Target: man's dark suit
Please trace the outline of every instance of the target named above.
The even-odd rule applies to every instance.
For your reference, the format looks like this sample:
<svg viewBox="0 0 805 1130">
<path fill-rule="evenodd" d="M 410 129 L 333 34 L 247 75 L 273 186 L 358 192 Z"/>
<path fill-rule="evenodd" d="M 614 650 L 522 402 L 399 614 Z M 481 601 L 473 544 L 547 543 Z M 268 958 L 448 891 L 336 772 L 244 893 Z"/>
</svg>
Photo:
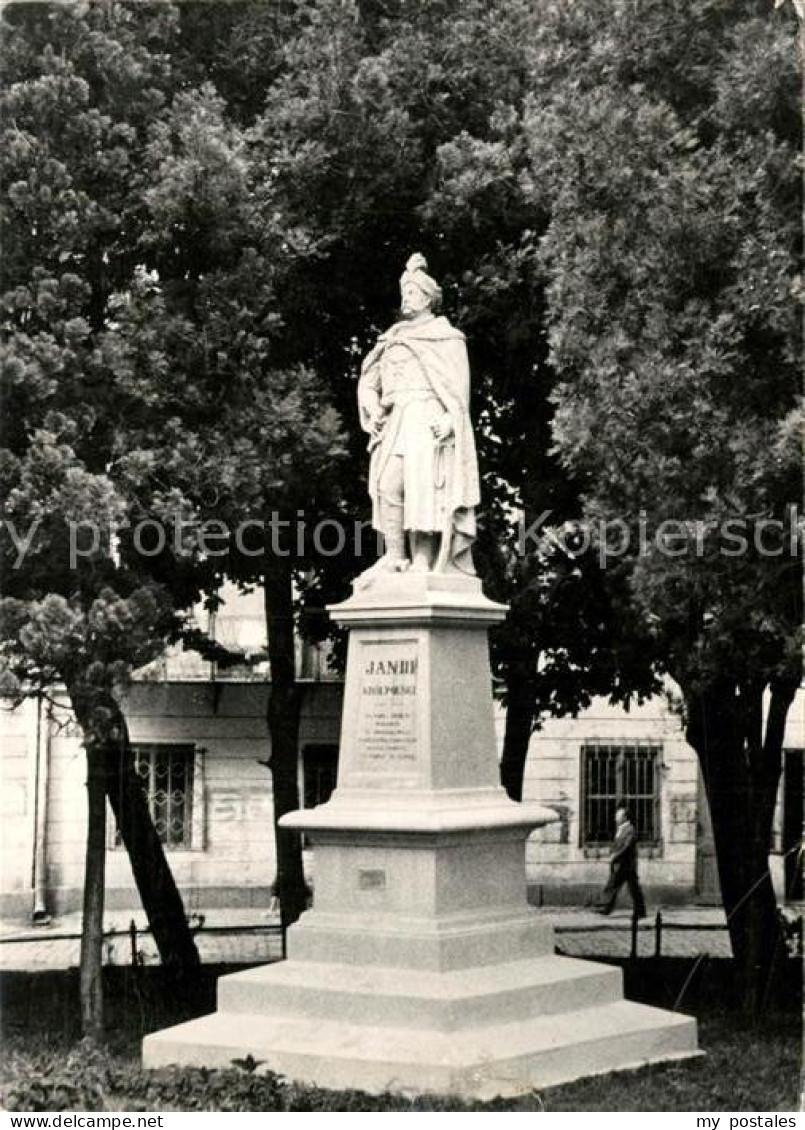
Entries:
<svg viewBox="0 0 805 1130">
<path fill-rule="evenodd" d="M 637 832 L 631 822 L 627 821 L 617 829 L 610 859 L 610 877 L 603 891 L 600 909 L 602 913 L 610 913 L 614 907 L 620 888 L 626 883 L 630 894 L 635 912 L 638 917 L 645 917 L 646 911 L 645 903 L 637 873 Z"/>
</svg>

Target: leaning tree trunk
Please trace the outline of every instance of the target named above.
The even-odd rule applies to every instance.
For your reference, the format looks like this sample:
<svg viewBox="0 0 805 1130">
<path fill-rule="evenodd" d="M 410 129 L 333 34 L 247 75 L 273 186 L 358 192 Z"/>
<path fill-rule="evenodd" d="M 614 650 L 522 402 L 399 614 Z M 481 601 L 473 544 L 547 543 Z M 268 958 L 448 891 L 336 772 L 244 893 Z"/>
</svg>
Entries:
<svg viewBox="0 0 805 1130">
<path fill-rule="evenodd" d="M 293 602 L 293 578 L 290 559 L 269 554 L 264 577 L 264 598 L 271 682 L 267 712 L 267 720 L 271 744 L 269 767 L 272 775 L 276 860 L 276 893 L 279 900 L 282 926 L 286 928 L 295 922 L 307 906 L 308 893 L 304 875 L 300 832 L 279 826 L 281 816 L 299 808 L 298 767 L 299 735 L 302 692 L 296 680 L 296 665 Z"/>
<path fill-rule="evenodd" d="M 87 827 L 80 962 L 80 1000 L 82 1035 L 99 1042 L 103 1032 L 103 986 L 102 982 L 106 836 L 104 768 L 104 750 L 88 742 L 86 747 L 87 763 Z"/>
<path fill-rule="evenodd" d="M 104 739 L 98 746 L 103 768 L 103 785 L 130 861 L 134 878 L 162 964 L 171 972 L 176 983 L 194 977 L 200 965 L 199 955 L 186 916 L 183 903 L 152 820 L 141 782 L 137 774 L 126 721 L 118 702 L 112 697 L 105 697 L 102 704 L 106 718 Z M 74 701 L 77 717 L 85 733 L 92 733 L 93 719 L 89 708 Z"/>
<path fill-rule="evenodd" d="M 778 989 L 786 951 L 769 867 L 772 825 L 782 763 L 782 745 L 786 716 L 794 691 L 789 685 L 774 686 L 764 732 L 762 684 L 739 686 L 727 679 L 709 689 L 686 694 L 688 740 L 698 753 L 710 811 L 722 896 L 737 973 L 737 984 L 745 1011 L 757 1017 L 770 1005 Z"/>
<path fill-rule="evenodd" d="M 536 693 L 535 664 L 532 659 L 510 663 L 507 675 L 507 692 L 505 733 L 500 768 L 501 783 L 511 799 L 518 802 L 522 801 L 525 768 L 536 712 Z"/>
</svg>

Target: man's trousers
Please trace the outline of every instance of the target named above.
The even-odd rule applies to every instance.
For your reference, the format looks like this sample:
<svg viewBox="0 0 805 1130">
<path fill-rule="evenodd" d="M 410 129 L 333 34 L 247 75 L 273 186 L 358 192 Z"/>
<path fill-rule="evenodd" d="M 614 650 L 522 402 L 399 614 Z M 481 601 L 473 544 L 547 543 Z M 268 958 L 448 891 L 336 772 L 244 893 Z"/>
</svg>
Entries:
<svg viewBox="0 0 805 1130">
<path fill-rule="evenodd" d="M 611 871 L 609 879 L 602 893 L 600 909 L 607 913 L 611 912 L 615 905 L 620 888 L 626 883 L 632 900 L 634 911 L 638 917 L 645 917 L 646 909 L 644 897 L 640 886 L 636 869 L 615 866 Z"/>
</svg>

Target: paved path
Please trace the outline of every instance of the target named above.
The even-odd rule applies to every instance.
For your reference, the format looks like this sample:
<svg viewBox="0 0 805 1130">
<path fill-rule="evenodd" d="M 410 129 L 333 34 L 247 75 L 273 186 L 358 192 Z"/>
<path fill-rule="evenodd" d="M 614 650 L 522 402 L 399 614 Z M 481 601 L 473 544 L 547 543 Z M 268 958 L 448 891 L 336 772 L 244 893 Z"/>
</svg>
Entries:
<svg viewBox="0 0 805 1130">
<path fill-rule="evenodd" d="M 631 951 L 631 913 L 624 911 L 605 919 L 588 912 L 580 912 L 566 917 L 560 914 L 554 916 L 556 944 L 566 954 L 579 957 L 628 957 Z M 664 956 L 677 957 L 695 957 L 705 954 L 716 957 L 731 957 L 731 949 L 723 911 L 714 911 L 704 915 L 698 907 L 687 917 L 677 912 L 663 910 L 659 952 Z M 656 952 L 657 934 L 655 917 L 652 915 L 638 925 L 637 954 L 641 957 L 653 956 Z"/>
<path fill-rule="evenodd" d="M 204 910 L 202 926 L 195 937 L 204 963 L 260 963 L 281 957 L 277 915 L 259 909 L 233 910 Z M 0 921 L 0 971 L 35 971 L 65 969 L 78 965 L 81 923 L 79 914 L 66 915 L 47 926 L 32 927 L 28 922 Z M 559 949 L 572 956 L 628 957 L 631 945 L 631 925 L 629 909 L 617 910 L 607 919 L 589 910 L 569 907 L 542 907 L 534 912 L 553 920 Z M 715 908 L 689 907 L 663 907 L 662 952 L 663 956 L 693 957 L 703 954 L 728 958 L 730 950 L 723 910 Z M 139 957 L 146 965 L 158 962 L 157 951 L 140 910 L 110 912 L 106 918 L 105 960 L 118 966 L 132 963 L 129 924 L 133 918 L 138 930 L 136 944 Z M 639 925 L 638 956 L 652 956 L 655 951 L 655 908 Z"/>
</svg>

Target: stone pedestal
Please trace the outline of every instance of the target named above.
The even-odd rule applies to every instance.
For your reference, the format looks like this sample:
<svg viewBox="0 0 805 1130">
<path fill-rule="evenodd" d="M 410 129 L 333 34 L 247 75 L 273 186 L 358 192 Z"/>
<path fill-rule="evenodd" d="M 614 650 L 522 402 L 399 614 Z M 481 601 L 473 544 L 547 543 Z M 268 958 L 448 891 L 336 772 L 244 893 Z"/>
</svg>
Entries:
<svg viewBox="0 0 805 1130">
<path fill-rule="evenodd" d="M 217 1013 L 147 1037 L 143 1051 L 146 1067 L 175 1063 L 223 1067 L 248 1053 L 282 1075 L 322 1086 L 451 1093 L 480 1098 L 514 1094 L 589 1074 L 697 1053 L 695 1020 L 622 1000 L 621 971 L 604 965 L 554 956 L 552 927 L 526 904 L 524 846 L 528 832 L 555 819 L 554 813 L 537 805 L 511 803 L 499 784 L 486 630 L 507 612 L 483 596 L 477 578 L 397 574 L 330 610 L 335 620 L 350 629 L 338 786 L 328 804 L 284 817 L 284 824 L 306 831 L 315 849 L 315 905 L 288 931 L 287 960 L 220 979 Z"/>
</svg>

